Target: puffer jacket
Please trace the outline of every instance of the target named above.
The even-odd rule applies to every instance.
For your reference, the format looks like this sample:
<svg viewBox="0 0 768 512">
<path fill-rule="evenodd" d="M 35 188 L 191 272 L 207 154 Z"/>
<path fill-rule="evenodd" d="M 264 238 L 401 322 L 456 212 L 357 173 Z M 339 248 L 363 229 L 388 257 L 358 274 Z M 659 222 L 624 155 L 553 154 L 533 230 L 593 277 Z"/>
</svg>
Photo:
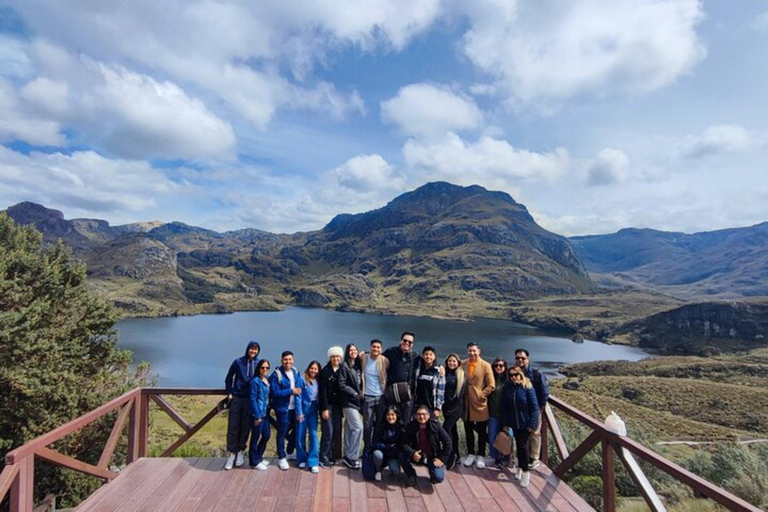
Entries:
<svg viewBox="0 0 768 512">
<path fill-rule="evenodd" d="M 535 391 L 532 387 L 527 389 L 521 385 L 512 383 L 508 381 L 503 387 L 501 407 L 503 426 L 510 427 L 515 430 L 522 430 L 527 428 L 533 430 L 537 429 L 539 422 L 539 408 Z"/>
</svg>

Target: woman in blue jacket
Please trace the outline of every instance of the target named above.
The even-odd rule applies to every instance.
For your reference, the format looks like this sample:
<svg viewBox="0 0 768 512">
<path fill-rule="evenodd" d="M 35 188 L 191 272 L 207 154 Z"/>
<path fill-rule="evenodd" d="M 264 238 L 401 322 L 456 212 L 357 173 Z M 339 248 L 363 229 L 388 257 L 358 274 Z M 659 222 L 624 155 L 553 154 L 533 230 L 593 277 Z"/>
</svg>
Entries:
<svg viewBox="0 0 768 512">
<path fill-rule="evenodd" d="M 227 435 L 227 450 L 229 454 L 224 469 L 229 471 L 234 466 L 242 466 L 244 462 L 243 453 L 247 444 L 251 424 L 249 408 L 250 381 L 256 374 L 257 358 L 260 352 L 260 344 L 252 340 L 247 346 L 244 356 L 238 358 L 233 361 L 225 378 L 225 387 L 229 400 Z"/>
<path fill-rule="evenodd" d="M 520 367 L 514 366 L 508 369 L 508 380 L 504 386 L 501 401 L 502 424 L 504 429 L 511 429 L 516 443 L 516 451 L 518 463 L 518 470 L 514 477 L 519 480 L 522 487 L 528 487 L 530 480 L 528 446 L 528 440 L 531 433 L 537 429 L 539 420 L 539 408 L 533 386 Z"/>
<path fill-rule="evenodd" d="M 271 433 L 268 415 L 269 394 L 270 386 L 267 377 L 270 366 L 266 359 L 262 359 L 256 364 L 257 374 L 251 381 L 250 386 L 251 437 L 249 452 L 249 463 L 251 467 L 260 470 L 265 471 L 269 468 L 263 459 L 264 453 Z"/>
<path fill-rule="evenodd" d="M 319 394 L 319 386 L 318 377 L 321 370 L 321 363 L 313 360 L 308 366 L 304 373 L 301 397 L 303 420 L 298 423 L 297 430 L 297 459 L 300 468 L 308 467 L 313 474 L 319 473 L 319 450 L 317 433 L 319 410 L 318 404 Z M 306 438 L 308 433 L 309 437 L 308 450 Z"/>
</svg>

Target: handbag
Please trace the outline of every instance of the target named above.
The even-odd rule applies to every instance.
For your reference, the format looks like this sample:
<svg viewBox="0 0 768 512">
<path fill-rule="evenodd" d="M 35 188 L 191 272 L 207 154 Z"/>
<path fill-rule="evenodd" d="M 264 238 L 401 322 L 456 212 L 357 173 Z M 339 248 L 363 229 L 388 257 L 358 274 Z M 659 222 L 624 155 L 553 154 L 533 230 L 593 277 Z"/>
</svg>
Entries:
<svg viewBox="0 0 768 512">
<path fill-rule="evenodd" d="M 373 459 L 372 449 L 366 449 L 363 454 L 362 459 L 362 474 L 365 481 L 371 481 L 375 479 L 376 468 Z"/>
<path fill-rule="evenodd" d="M 387 387 L 386 393 L 387 403 L 390 404 L 398 404 L 407 402 L 411 400 L 411 390 L 409 382 L 396 382 Z"/>
<path fill-rule="evenodd" d="M 494 444 L 494 448 L 501 454 L 505 456 L 510 455 L 512 451 L 512 438 L 507 431 L 501 430 L 496 436 Z"/>
</svg>

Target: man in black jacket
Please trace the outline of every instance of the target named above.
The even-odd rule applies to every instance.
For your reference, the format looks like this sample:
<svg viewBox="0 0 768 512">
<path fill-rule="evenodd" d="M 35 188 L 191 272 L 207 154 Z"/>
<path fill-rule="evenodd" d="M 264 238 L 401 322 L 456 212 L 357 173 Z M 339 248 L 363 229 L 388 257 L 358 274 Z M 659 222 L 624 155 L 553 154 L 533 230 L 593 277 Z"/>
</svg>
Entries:
<svg viewBox="0 0 768 512">
<path fill-rule="evenodd" d="M 541 432 L 542 418 L 545 413 L 545 409 L 549 395 L 549 386 L 545 375 L 530 365 L 530 361 L 529 350 L 522 348 L 515 350 L 515 358 L 517 366 L 523 369 L 526 376 L 533 384 L 539 408 L 538 428 L 530 434 L 528 445 L 530 457 L 530 468 L 536 468 L 540 463 L 541 441 Z"/>
<path fill-rule="evenodd" d="M 444 462 L 452 451 L 452 444 L 451 437 L 436 420 L 430 418 L 431 414 L 428 407 L 422 405 L 417 408 L 415 414 L 415 419 L 406 426 L 400 457 L 400 462 L 407 477 L 406 484 L 413 487 L 416 483 L 416 474 L 413 463 L 423 464 L 428 467 L 431 483 L 436 484 L 442 482 L 445 476 L 445 466 Z"/>
<path fill-rule="evenodd" d="M 415 340 L 414 332 L 406 331 L 402 333 L 399 345 L 388 349 L 383 354 L 389 362 L 387 370 L 387 404 L 398 406 L 403 422 L 408 422 L 412 419 L 412 415 L 416 389 L 416 381 L 422 358 L 412 350 Z M 392 399 L 392 388 L 399 385 L 406 388 L 403 383 L 407 383 L 407 389 L 411 398 L 406 399 L 399 395 L 399 402 Z"/>
</svg>

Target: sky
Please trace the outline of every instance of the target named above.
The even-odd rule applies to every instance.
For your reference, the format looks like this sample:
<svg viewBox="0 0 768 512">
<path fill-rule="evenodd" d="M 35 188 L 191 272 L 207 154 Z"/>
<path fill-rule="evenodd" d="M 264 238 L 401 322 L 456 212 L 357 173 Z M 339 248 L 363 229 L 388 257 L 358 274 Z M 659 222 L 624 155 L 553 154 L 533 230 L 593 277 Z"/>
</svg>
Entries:
<svg viewBox="0 0 768 512">
<path fill-rule="evenodd" d="M 627 226 L 693 232 L 768 222 L 768 0 L 297 0 L 289 1 L 142 0 L 99 2 L 88 0 L 0 0 L 0 209 L 27 200 L 63 211 L 67 218 L 93 217 L 117 224 L 140 221 L 180 221 L 221 231 L 249 227 L 284 233 L 319 229 L 337 214 L 369 211 L 429 181 L 443 181 L 504 191 L 526 206 L 541 226 L 564 235 L 611 233 Z"/>
</svg>

